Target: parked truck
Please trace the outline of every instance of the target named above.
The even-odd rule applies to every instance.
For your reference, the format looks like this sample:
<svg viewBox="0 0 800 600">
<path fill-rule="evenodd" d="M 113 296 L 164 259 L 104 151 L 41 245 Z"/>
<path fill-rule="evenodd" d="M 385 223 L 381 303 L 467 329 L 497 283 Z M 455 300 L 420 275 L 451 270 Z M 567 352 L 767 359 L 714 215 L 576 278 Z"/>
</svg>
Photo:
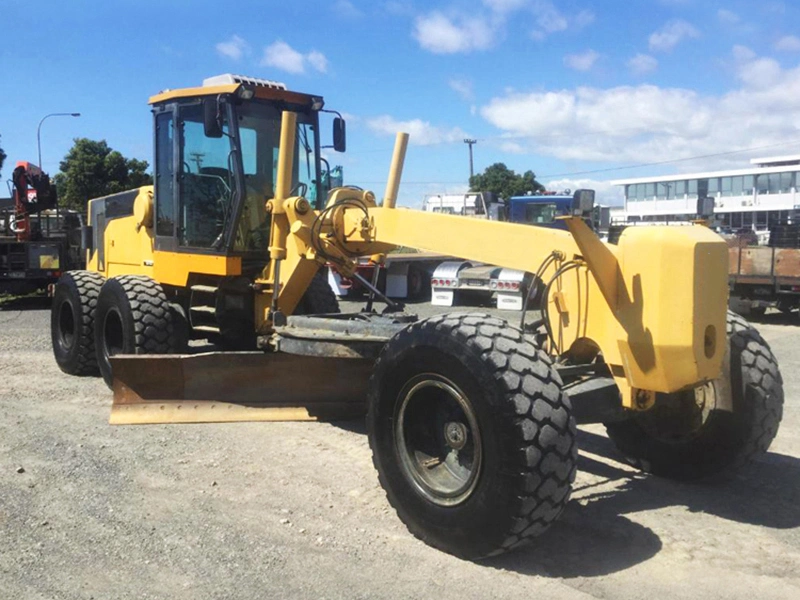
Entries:
<svg viewBox="0 0 800 600">
<path fill-rule="evenodd" d="M 464 302 L 491 302 L 493 297 L 498 309 L 522 311 L 532 282 L 534 278 L 532 273 L 489 265 L 478 264 L 464 260 L 452 260 L 441 263 L 431 276 L 432 305 L 451 306 Z M 568 190 L 561 193 L 547 192 L 543 194 L 518 196 L 512 197 L 505 203 L 494 202 L 486 207 L 482 213 L 497 220 L 543 227 L 566 229 L 565 225 L 557 217 L 569 216 L 574 197 Z M 595 207 L 592 218 L 586 220 L 593 229 L 599 229 L 598 225 L 607 224 L 607 218 L 603 219 L 602 215 L 607 215 L 607 208 L 604 212 L 602 207 Z"/>
<path fill-rule="evenodd" d="M 56 190 L 49 177 L 38 166 L 19 160 L 8 183 L 10 198 L 0 199 L 0 293 L 19 294 L 29 293 L 55 283 L 63 271 L 79 268 L 83 261 L 79 248 L 82 217 L 77 212 L 59 209 Z"/>
<path fill-rule="evenodd" d="M 770 229 L 768 246 L 758 245 L 754 235 L 735 235 L 729 239 L 729 269 L 730 303 L 732 309 L 740 314 L 758 316 L 763 315 L 768 307 L 776 308 L 787 313 L 800 307 L 800 224 L 781 224 Z"/>
</svg>

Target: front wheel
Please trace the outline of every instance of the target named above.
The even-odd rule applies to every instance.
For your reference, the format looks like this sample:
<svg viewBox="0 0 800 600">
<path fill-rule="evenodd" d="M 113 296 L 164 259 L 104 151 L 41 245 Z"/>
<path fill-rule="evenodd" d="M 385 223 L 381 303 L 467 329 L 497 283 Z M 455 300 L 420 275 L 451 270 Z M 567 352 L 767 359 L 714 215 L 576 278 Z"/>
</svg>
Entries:
<svg viewBox="0 0 800 600">
<path fill-rule="evenodd" d="M 95 345 L 99 369 L 107 385 L 111 387 L 113 379 L 110 357 L 119 354 L 169 354 L 180 350 L 180 335 L 175 326 L 176 310 L 169 302 L 161 286 L 149 277 L 128 275 L 113 278 L 106 281 L 101 288 L 97 303 L 95 334 Z"/>
<path fill-rule="evenodd" d="M 383 349 L 369 384 L 368 431 L 373 460 L 390 503 L 413 535 L 430 545 L 463 558 L 474 560 L 505 552 L 541 533 L 561 514 L 568 500 L 576 468 L 576 429 L 569 402 L 561 388 L 561 382 L 548 357 L 524 338 L 522 332 L 499 319 L 480 314 L 451 314 L 423 320 L 398 333 Z"/>
<path fill-rule="evenodd" d="M 696 389 L 658 397 L 655 407 L 630 419 L 606 425 L 608 435 L 630 462 L 643 470 L 675 479 L 697 479 L 734 470 L 766 451 L 775 437 L 782 417 L 783 397 L 782 378 L 775 358 L 760 334 L 741 317 L 729 311 L 727 320 L 728 346 L 721 377 Z"/>
</svg>

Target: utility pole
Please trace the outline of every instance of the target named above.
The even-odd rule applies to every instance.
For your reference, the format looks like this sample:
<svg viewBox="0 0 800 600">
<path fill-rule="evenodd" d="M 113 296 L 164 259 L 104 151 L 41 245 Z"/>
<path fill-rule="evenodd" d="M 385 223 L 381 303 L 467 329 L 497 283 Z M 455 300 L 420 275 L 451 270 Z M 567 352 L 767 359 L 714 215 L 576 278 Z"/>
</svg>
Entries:
<svg viewBox="0 0 800 600">
<path fill-rule="evenodd" d="M 469 151 L 470 173 L 470 180 L 474 176 L 473 157 L 473 145 L 477 143 L 476 139 L 465 138 L 463 141 L 469 146 Z"/>
</svg>

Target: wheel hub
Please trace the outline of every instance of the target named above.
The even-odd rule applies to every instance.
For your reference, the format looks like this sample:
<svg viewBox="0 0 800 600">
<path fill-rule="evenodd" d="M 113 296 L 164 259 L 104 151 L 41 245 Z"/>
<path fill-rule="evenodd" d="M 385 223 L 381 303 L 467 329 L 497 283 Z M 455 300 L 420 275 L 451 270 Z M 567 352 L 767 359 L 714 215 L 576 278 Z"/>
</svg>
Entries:
<svg viewBox="0 0 800 600">
<path fill-rule="evenodd" d="M 467 427 L 463 423 L 455 422 L 450 422 L 445 425 L 445 439 L 450 448 L 457 450 L 461 450 L 465 445 L 467 441 Z"/>
<path fill-rule="evenodd" d="M 395 421 L 395 447 L 400 460 L 401 471 L 412 487 L 426 499 L 441 506 L 455 506 L 467 500 L 477 486 L 482 460 L 481 437 L 474 409 L 465 394 L 452 382 L 437 374 L 422 374 L 411 379 L 400 392 L 399 407 Z"/>
</svg>

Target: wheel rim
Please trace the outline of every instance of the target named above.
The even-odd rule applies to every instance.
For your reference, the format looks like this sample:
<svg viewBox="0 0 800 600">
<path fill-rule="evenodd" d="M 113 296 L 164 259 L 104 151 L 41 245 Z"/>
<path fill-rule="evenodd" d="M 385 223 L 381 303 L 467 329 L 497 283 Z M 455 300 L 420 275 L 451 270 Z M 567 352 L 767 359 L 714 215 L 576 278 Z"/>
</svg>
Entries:
<svg viewBox="0 0 800 600">
<path fill-rule="evenodd" d="M 717 403 L 717 389 L 713 381 L 692 389 L 668 395 L 661 404 L 639 416 L 639 424 L 650 436 L 662 442 L 679 444 L 695 438 L 704 427 Z"/>
<path fill-rule="evenodd" d="M 124 341 L 123 326 L 121 316 L 117 310 L 112 309 L 106 314 L 103 325 L 103 353 L 107 360 L 110 357 L 123 352 L 123 345 Z"/>
<path fill-rule="evenodd" d="M 58 318 L 58 337 L 59 345 L 67 352 L 74 346 L 76 334 L 76 327 L 72 305 L 69 301 L 64 300 L 59 307 Z"/>
<path fill-rule="evenodd" d="M 410 380 L 399 393 L 399 408 L 395 421 L 395 445 L 403 475 L 421 495 L 435 504 L 443 506 L 455 506 L 467 500 L 477 486 L 482 460 L 481 437 L 474 409 L 468 399 L 453 382 L 436 374 L 422 374 Z"/>
</svg>

